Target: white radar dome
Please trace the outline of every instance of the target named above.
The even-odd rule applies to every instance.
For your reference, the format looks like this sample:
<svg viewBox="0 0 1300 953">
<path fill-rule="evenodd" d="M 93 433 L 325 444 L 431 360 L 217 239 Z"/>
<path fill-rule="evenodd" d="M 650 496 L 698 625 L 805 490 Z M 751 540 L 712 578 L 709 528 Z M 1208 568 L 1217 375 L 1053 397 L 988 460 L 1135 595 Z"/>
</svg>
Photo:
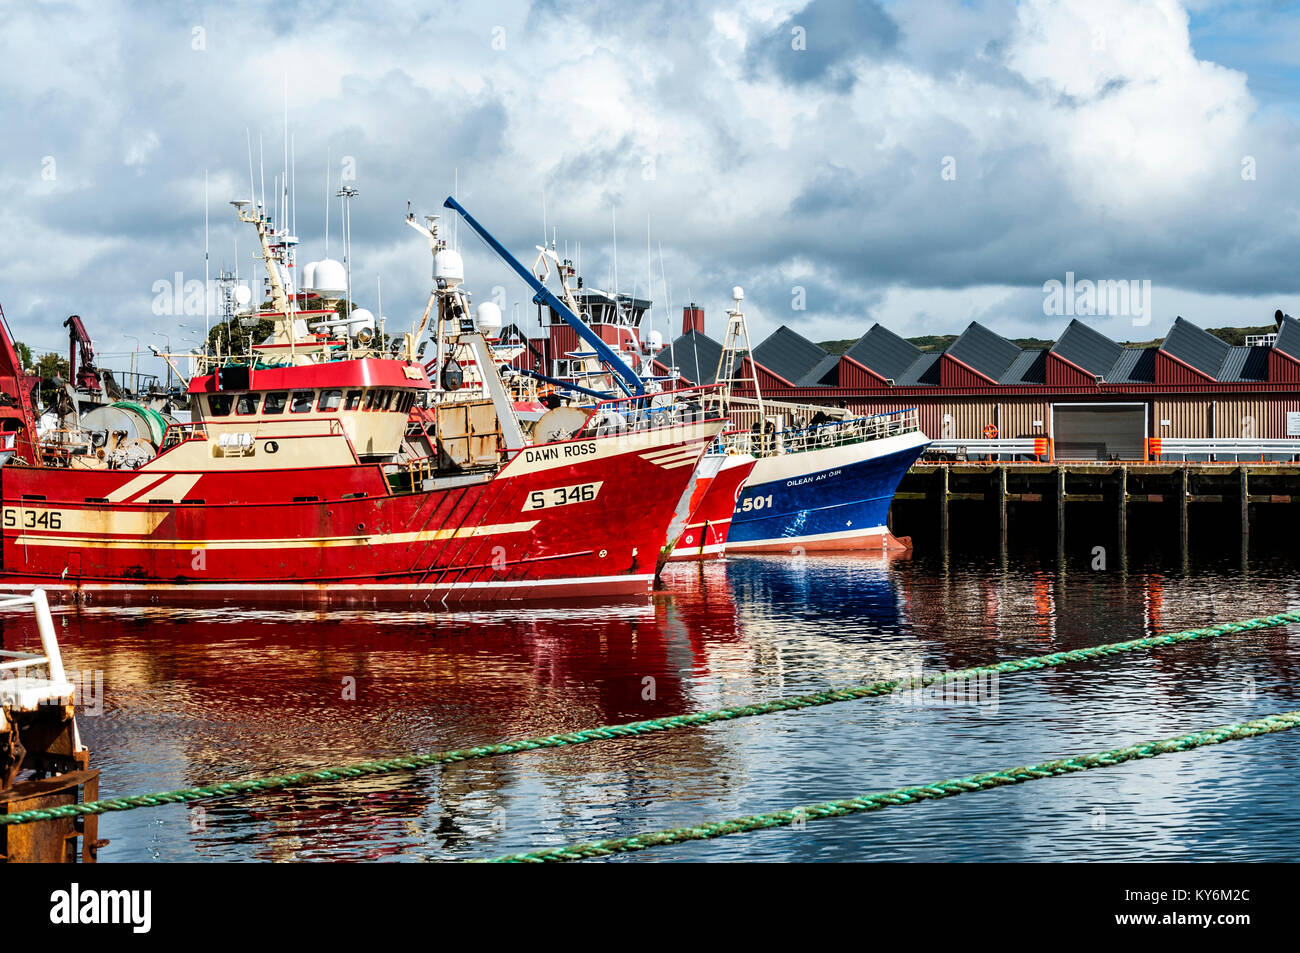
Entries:
<svg viewBox="0 0 1300 953">
<path fill-rule="evenodd" d="M 491 301 L 486 301 L 479 304 L 476 309 L 476 326 L 480 332 L 489 337 L 497 336 L 503 325 L 502 315 L 499 307 Z"/>
<path fill-rule="evenodd" d="M 433 278 L 445 281 L 448 286 L 453 287 L 460 285 L 464 279 L 464 269 L 462 257 L 452 249 L 443 249 L 435 254 L 433 268 Z"/>
<path fill-rule="evenodd" d="M 315 273 L 319 262 L 310 262 L 303 267 L 301 278 L 300 290 L 304 292 L 310 292 L 315 290 Z"/>
<path fill-rule="evenodd" d="M 376 324 L 376 318 L 370 310 L 363 308 L 356 308 L 351 311 L 351 315 L 348 321 L 348 334 L 355 336 L 363 329 L 374 331 Z"/>
<path fill-rule="evenodd" d="M 248 305 L 252 299 L 252 292 L 248 286 L 240 284 L 236 286 L 234 290 L 234 298 L 238 305 L 242 307 Z"/>
<path fill-rule="evenodd" d="M 663 335 L 661 331 L 655 330 L 651 330 L 648 336 L 648 345 L 650 350 L 656 352 L 662 349 L 663 345 Z"/>
<path fill-rule="evenodd" d="M 341 297 L 346 294 L 347 286 L 347 280 L 346 271 L 341 263 L 332 259 L 325 259 L 316 263 L 313 273 L 313 289 L 323 297 Z"/>
<path fill-rule="evenodd" d="M 734 300 L 742 300 L 744 296 L 743 288 L 739 286 L 734 286 L 732 290 L 732 296 Z"/>
</svg>

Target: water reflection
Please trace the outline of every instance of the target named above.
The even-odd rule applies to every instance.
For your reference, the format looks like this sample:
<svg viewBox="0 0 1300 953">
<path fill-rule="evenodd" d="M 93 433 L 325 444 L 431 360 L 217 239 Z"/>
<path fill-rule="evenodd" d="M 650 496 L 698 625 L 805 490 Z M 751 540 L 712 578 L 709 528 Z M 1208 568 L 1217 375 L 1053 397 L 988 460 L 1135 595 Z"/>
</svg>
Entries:
<svg viewBox="0 0 1300 953">
<path fill-rule="evenodd" d="M 272 611 L 94 607 L 60 612 L 61 638 L 69 668 L 102 672 L 104 714 L 81 721 L 108 796 L 181 787 L 664 716 L 913 672 L 953 669 L 1294 608 L 1299 600 L 1290 563 L 1256 556 L 1249 566 L 1205 564 L 1185 574 L 1159 567 L 1103 573 L 1023 556 L 993 562 L 843 557 L 760 558 L 670 567 L 662 592 L 636 603 L 460 612 Z M 550 750 L 207 804 L 107 816 L 102 830 L 113 842 L 101 859 L 449 859 L 652 830 L 987 770 L 1298 707 L 1296 631 L 1281 629 L 1001 680 L 994 706 L 912 704 L 881 698 L 637 739 Z M 666 850 L 640 859 L 1014 859 L 1287 856 L 1297 832 L 1284 798 L 1296 796 L 1297 740 L 1284 736 L 873 816 Z M 4 648 L 32 648 L 38 641 L 30 620 L 12 614 L 1 620 Z"/>
</svg>

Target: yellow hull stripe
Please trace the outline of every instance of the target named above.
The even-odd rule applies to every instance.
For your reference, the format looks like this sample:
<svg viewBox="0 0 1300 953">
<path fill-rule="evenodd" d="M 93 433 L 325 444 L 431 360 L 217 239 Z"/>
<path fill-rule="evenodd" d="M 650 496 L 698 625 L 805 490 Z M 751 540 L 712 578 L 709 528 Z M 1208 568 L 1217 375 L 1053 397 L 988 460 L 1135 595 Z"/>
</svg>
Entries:
<svg viewBox="0 0 1300 953">
<path fill-rule="evenodd" d="M 290 548 L 324 548 L 403 544 L 527 532 L 534 528 L 538 520 L 513 523 L 349 537 L 296 537 L 272 539 L 140 540 L 123 540 L 87 537 L 26 535 L 17 537 L 14 542 L 19 545 L 99 549 L 191 550 L 252 550 Z"/>
</svg>

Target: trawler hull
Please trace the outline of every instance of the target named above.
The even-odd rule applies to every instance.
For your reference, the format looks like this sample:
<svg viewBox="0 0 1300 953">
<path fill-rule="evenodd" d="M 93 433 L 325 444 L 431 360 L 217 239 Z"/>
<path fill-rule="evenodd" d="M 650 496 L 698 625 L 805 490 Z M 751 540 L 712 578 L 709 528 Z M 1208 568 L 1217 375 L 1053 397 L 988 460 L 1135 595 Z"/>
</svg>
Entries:
<svg viewBox="0 0 1300 953">
<path fill-rule="evenodd" d="M 930 442 L 922 432 L 914 431 L 885 438 L 759 458 L 738 500 L 726 545 L 727 553 L 797 552 L 898 549 L 907 546 L 894 538 L 886 526 L 889 508 L 900 480 Z"/>
<path fill-rule="evenodd" d="M 684 561 L 723 558 L 734 510 L 746 480 L 754 467 L 754 458 L 746 454 L 709 454 L 701 464 L 701 469 L 711 461 L 716 463 L 716 468 L 706 482 L 698 488 L 691 502 L 690 512 L 685 528 L 670 555 L 670 561 Z"/>
<path fill-rule="evenodd" d="M 649 591 L 673 513 L 697 463 L 723 425 L 715 421 L 523 448 L 495 471 L 421 480 L 368 465 L 292 469 L 185 472 L 167 469 L 165 453 L 141 470 L 74 470 L 10 465 L 0 471 L 0 495 L 3 499 L 3 561 L 0 589 L 42 588 L 81 597 L 130 602 L 156 597 L 247 602 L 353 602 L 444 603 L 631 594 Z"/>
</svg>

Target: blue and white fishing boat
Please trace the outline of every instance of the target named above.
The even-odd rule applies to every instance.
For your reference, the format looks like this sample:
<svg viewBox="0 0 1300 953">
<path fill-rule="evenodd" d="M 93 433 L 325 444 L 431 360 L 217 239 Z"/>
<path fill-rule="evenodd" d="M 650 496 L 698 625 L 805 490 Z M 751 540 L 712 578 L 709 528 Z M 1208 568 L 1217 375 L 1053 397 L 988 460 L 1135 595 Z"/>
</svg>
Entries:
<svg viewBox="0 0 1300 953">
<path fill-rule="evenodd" d="M 895 538 L 887 527 L 888 510 L 901 479 L 931 441 L 920 429 L 915 408 L 876 416 L 832 418 L 835 409 L 764 402 L 751 357 L 747 378 L 743 371 L 749 350 L 748 332 L 740 306 L 743 290 L 734 288 L 735 307 L 728 311 L 729 323 L 716 379 L 733 421 L 751 423 L 751 428 L 723 435 L 727 449 L 754 455 L 758 459 L 737 501 L 726 546 L 726 552 L 806 552 L 824 550 L 904 550 L 908 544 Z M 752 381 L 753 398 L 734 396 L 737 383 L 750 390 Z"/>
</svg>

